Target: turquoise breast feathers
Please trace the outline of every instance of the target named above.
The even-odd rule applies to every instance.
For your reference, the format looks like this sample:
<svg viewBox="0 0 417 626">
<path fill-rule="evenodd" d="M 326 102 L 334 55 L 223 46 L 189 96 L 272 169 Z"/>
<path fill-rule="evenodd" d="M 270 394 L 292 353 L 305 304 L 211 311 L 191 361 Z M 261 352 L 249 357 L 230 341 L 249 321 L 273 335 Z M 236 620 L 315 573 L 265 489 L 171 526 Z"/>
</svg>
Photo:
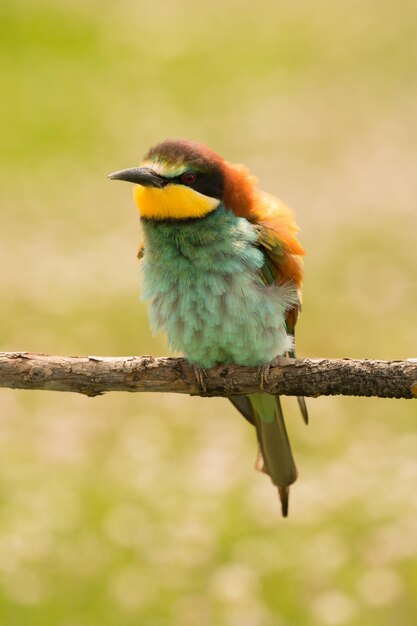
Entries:
<svg viewBox="0 0 417 626">
<path fill-rule="evenodd" d="M 145 239 L 145 253 L 143 263 L 143 299 L 151 299 L 151 323 L 154 331 L 165 330 L 172 350 L 183 352 L 191 362 L 207 368 L 219 363 L 231 363 L 256 366 L 263 364 L 291 349 L 293 344 L 292 337 L 287 334 L 285 326 L 285 312 L 299 300 L 295 286 L 264 285 L 258 273 L 264 263 L 264 255 L 256 245 L 257 234 L 252 224 L 245 219 L 237 217 L 222 205 L 204 218 L 180 222 L 142 220 Z"/>
</svg>

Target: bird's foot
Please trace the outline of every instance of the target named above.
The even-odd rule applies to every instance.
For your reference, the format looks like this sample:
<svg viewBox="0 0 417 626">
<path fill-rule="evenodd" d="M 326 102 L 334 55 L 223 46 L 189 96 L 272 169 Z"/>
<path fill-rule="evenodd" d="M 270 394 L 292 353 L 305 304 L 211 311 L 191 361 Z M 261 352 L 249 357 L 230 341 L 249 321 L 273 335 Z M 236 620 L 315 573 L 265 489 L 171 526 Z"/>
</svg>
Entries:
<svg viewBox="0 0 417 626">
<path fill-rule="evenodd" d="M 206 378 L 207 380 L 207 373 L 205 369 L 193 363 L 193 367 L 195 379 L 201 393 L 206 393 L 207 391 Z"/>
<path fill-rule="evenodd" d="M 265 389 L 265 385 L 268 381 L 269 372 L 270 372 L 271 365 L 270 363 L 266 363 L 258 369 L 258 373 L 260 380 L 260 386 L 262 391 L 266 390 Z"/>
</svg>

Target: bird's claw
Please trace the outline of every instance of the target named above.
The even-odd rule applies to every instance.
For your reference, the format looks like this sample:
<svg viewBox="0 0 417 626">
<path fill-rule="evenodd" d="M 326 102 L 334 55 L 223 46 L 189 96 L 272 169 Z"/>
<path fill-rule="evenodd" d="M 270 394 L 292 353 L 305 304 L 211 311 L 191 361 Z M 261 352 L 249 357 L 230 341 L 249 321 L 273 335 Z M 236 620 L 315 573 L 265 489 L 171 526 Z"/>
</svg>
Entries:
<svg viewBox="0 0 417 626">
<path fill-rule="evenodd" d="M 193 368 L 195 379 L 201 393 L 206 393 L 207 391 L 206 378 L 207 380 L 207 373 L 205 369 L 195 364 L 193 364 Z"/>
<path fill-rule="evenodd" d="M 260 386 L 262 391 L 266 390 L 265 389 L 265 385 L 268 381 L 269 371 L 270 373 L 271 364 L 267 363 L 265 364 L 259 368 L 258 373 L 260 380 Z"/>
</svg>

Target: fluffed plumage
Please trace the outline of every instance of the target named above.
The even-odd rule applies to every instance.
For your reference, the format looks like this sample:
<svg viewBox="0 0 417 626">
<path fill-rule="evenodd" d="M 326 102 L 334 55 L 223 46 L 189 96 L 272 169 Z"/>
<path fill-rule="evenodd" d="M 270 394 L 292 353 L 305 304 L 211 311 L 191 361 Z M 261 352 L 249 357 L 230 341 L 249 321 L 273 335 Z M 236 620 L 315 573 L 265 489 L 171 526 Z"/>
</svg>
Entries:
<svg viewBox="0 0 417 626">
<path fill-rule="evenodd" d="M 117 172 L 110 177 L 136 183 L 134 194 L 141 216 L 145 240 L 138 253 L 143 259 L 144 289 L 143 296 L 151 300 L 151 323 L 155 330 L 165 329 L 172 347 L 183 352 L 188 359 L 200 368 L 210 367 L 220 362 L 262 367 L 278 355 L 294 355 L 294 331 L 301 303 L 302 261 L 303 250 L 296 237 L 298 229 L 292 211 L 282 202 L 258 189 L 257 180 L 244 166 L 230 164 L 202 144 L 183 141 L 166 141 L 151 148 L 140 167 Z M 260 452 L 256 467 L 270 476 L 280 495 L 283 515 L 287 516 L 289 486 L 297 479 L 297 472 L 287 434 L 279 398 L 264 393 L 230 397 L 233 404 L 256 429 Z M 304 420 L 308 420 L 304 399 L 298 398 Z"/>
</svg>

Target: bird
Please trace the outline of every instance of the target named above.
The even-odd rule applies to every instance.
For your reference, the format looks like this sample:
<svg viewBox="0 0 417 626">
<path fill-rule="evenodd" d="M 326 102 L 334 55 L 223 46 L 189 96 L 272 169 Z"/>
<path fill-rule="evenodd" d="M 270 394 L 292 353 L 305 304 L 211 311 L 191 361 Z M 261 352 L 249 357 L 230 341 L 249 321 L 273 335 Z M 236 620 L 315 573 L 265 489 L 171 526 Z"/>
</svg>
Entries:
<svg viewBox="0 0 417 626">
<path fill-rule="evenodd" d="M 202 143 L 185 140 L 165 140 L 150 148 L 139 165 L 111 173 L 108 178 L 134 183 L 133 194 L 140 216 L 144 240 L 139 250 L 143 273 L 143 298 L 150 301 L 150 322 L 154 331 L 165 331 L 171 348 L 182 353 L 194 366 L 198 383 L 203 386 L 205 370 L 219 364 L 231 364 L 258 367 L 262 382 L 267 377 L 269 365 L 277 356 L 295 357 L 295 327 L 300 309 L 304 250 L 297 238 L 298 229 L 293 212 L 284 202 L 258 188 L 258 180 L 244 165 L 231 164 Z M 279 492 L 282 516 L 287 517 L 289 505 L 289 487 L 297 480 L 297 470 L 287 432 L 279 396 L 260 391 L 243 395 L 233 395 L 228 398 L 239 412 L 255 427 L 258 445 L 255 468 L 269 476 Z M 304 398 L 299 397 L 298 401 L 304 421 L 308 424 L 308 414 Z"/>
</svg>

